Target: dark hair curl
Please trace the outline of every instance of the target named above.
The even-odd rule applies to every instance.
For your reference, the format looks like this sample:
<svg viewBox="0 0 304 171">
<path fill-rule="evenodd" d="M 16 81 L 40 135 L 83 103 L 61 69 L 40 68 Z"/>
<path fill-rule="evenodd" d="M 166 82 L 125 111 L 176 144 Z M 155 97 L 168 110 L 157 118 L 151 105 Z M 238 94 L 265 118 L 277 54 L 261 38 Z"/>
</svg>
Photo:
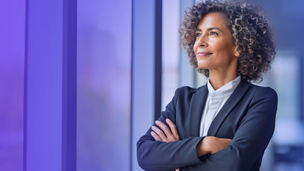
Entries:
<svg viewBox="0 0 304 171">
<path fill-rule="evenodd" d="M 236 45 L 240 53 L 237 65 L 237 74 L 241 76 L 242 79 L 249 81 L 253 81 L 262 80 L 262 73 L 267 71 L 270 67 L 270 64 L 276 54 L 274 41 L 273 40 L 270 26 L 268 21 L 258 8 L 245 2 L 235 1 L 214 1 L 209 0 L 197 3 L 189 9 L 185 11 L 184 19 L 181 25 L 180 31 L 182 43 L 187 52 L 190 59 L 190 62 L 194 68 L 197 68 L 199 72 L 204 74 L 205 76 L 209 77 L 209 71 L 206 69 L 199 69 L 193 48 L 196 39 L 195 32 L 198 25 L 205 15 L 212 12 L 219 12 L 225 15 L 228 20 L 228 28 L 231 32 L 233 45 Z"/>
</svg>

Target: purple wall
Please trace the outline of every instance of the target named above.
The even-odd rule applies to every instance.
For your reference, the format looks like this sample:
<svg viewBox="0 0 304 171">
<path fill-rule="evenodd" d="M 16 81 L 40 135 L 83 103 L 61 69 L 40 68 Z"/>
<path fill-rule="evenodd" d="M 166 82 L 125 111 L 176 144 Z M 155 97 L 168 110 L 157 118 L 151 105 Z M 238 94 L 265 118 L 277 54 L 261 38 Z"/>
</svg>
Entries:
<svg viewBox="0 0 304 171">
<path fill-rule="evenodd" d="M 23 87 L 24 79 L 24 56 L 25 34 L 25 0 L 0 0 L 0 56 L 1 61 L 0 64 L 0 152 L 0 170 L 7 171 L 21 171 L 23 166 L 23 113 L 24 91 Z"/>
<path fill-rule="evenodd" d="M 0 46 L 2 62 L 0 64 L 0 113 L 1 117 L 0 124 L 0 170 L 23 170 L 23 164 L 26 170 L 39 170 L 43 169 L 60 170 L 61 164 L 62 93 L 62 14 L 62 1 L 58 0 L 46 3 L 33 0 L 28 0 L 27 26 L 26 22 L 26 0 L 0 1 Z M 93 170 L 97 169 L 124 170 L 130 167 L 130 92 L 131 60 L 131 1 L 122 1 L 117 4 L 104 1 L 97 2 L 79 1 L 78 15 L 79 19 L 78 50 L 78 111 L 77 143 L 78 151 L 77 170 Z M 24 114 L 24 97 L 26 101 L 26 106 Z M 25 116 L 26 120 L 25 130 L 23 124 Z M 22 150 L 24 142 L 27 148 Z M 25 151 L 25 158 L 23 161 L 23 151 Z M 22 139 L 25 131 L 25 142 Z M 25 59 L 25 46 L 27 48 Z M 27 32 L 27 40 L 24 39 Z"/>
</svg>

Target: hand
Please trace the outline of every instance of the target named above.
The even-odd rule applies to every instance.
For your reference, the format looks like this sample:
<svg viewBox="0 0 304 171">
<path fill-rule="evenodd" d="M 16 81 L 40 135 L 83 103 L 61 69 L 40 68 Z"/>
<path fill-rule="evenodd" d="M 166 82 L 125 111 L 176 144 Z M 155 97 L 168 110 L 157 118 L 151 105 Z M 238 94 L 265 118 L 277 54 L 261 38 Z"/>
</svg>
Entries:
<svg viewBox="0 0 304 171">
<path fill-rule="evenodd" d="M 198 156 L 200 156 L 208 154 L 213 154 L 228 147 L 228 146 L 231 141 L 231 139 L 227 138 L 219 138 L 212 136 L 207 136 L 198 144 L 197 149 Z"/>
<path fill-rule="evenodd" d="M 153 140 L 164 142 L 171 142 L 179 140 L 179 137 L 178 132 L 176 126 L 171 120 L 167 118 L 166 121 L 167 124 L 169 125 L 170 129 L 165 124 L 160 121 L 155 121 L 156 125 L 160 127 L 152 126 L 151 136 L 155 139 Z"/>
<path fill-rule="evenodd" d="M 164 142 L 169 142 L 178 141 L 179 139 L 179 135 L 176 126 L 171 120 L 167 118 L 166 121 L 167 124 L 169 125 L 170 129 L 163 123 L 160 121 L 155 121 L 156 125 L 160 127 L 160 130 L 158 127 L 154 126 L 152 126 L 151 136 L 155 139 L 153 140 Z M 178 168 L 174 170 L 177 171 L 179 171 L 179 168 Z"/>
</svg>

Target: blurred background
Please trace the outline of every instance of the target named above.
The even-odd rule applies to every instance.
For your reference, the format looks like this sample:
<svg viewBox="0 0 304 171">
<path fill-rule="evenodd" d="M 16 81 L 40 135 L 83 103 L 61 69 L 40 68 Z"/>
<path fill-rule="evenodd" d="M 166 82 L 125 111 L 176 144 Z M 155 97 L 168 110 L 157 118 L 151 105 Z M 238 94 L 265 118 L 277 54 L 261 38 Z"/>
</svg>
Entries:
<svg viewBox="0 0 304 171">
<path fill-rule="evenodd" d="M 206 83 L 206 78 L 192 69 L 185 51 L 181 49 L 178 31 L 185 10 L 195 3 L 195 0 L 118 0 L 114 1 L 100 0 L 54 0 L 50 1 L 26 0 L 0 0 L 0 7 L 0 165 L 0 171 L 53 171 L 62 170 L 93 171 L 140 170 L 136 158 L 136 142 L 146 131 L 172 98 L 176 88 L 186 85 L 194 87 L 198 87 Z M 270 71 L 264 74 L 264 80 L 258 84 L 272 87 L 277 91 L 279 98 L 275 133 L 264 155 L 261 171 L 304 171 L 304 93 L 302 89 L 304 81 L 303 61 L 304 55 L 304 0 L 248 0 L 248 2 L 258 5 L 269 19 L 272 26 L 277 47 L 277 54 Z"/>
</svg>

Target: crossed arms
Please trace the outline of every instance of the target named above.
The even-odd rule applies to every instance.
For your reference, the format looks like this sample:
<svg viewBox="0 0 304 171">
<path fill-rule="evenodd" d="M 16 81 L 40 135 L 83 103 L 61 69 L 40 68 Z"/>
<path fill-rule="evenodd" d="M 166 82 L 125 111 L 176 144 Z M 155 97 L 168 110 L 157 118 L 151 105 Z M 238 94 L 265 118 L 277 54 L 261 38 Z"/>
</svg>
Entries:
<svg viewBox="0 0 304 171">
<path fill-rule="evenodd" d="M 263 91 L 261 96 L 257 95 L 257 97 L 253 98 L 252 103 L 234 135 L 232 139 L 221 138 L 217 137 L 189 137 L 182 139 L 179 138 L 178 131 L 175 124 L 172 122 L 175 118 L 175 109 L 174 102 L 170 102 L 166 109 L 156 123 L 137 143 L 137 154 L 139 165 L 146 170 L 173 170 L 179 168 L 183 170 L 200 170 L 215 171 L 220 170 L 227 171 L 231 170 L 236 171 L 243 171 L 250 170 L 255 162 L 260 158 L 262 158 L 263 153 L 274 131 L 274 127 L 277 99 L 276 93 L 273 91 Z"/>
<path fill-rule="evenodd" d="M 176 126 L 171 120 L 167 118 L 165 121 L 169 126 L 169 127 L 165 124 L 158 120 L 154 123 L 159 127 L 153 126 L 152 125 L 152 130 L 150 133 L 152 137 L 153 137 L 155 141 L 165 142 L 169 143 L 170 142 L 178 141 L 179 137 L 178 132 Z M 198 145 L 197 144 L 196 150 L 198 157 L 200 157 L 209 154 L 213 154 L 228 147 L 228 146 L 231 141 L 231 139 L 227 138 L 219 138 L 212 136 L 207 136 L 202 139 Z M 175 169 L 178 170 L 180 169 Z"/>
</svg>

